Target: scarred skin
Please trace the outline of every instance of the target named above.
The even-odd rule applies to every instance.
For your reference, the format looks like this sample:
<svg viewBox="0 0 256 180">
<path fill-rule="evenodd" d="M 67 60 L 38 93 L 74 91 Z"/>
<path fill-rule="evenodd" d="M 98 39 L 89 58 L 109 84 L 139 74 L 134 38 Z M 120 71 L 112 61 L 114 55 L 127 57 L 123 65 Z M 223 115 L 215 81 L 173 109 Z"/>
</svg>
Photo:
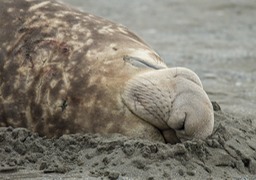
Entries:
<svg viewBox="0 0 256 180">
<path fill-rule="evenodd" d="M 69 7 L 52 0 L 48 1 L 40 0 L 35 1 L 15 0 L 1 0 L 0 5 L 0 126 L 25 127 L 44 136 L 51 137 L 57 137 L 63 134 L 78 133 L 99 133 L 103 134 L 120 133 L 129 136 L 174 143 L 184 139 L 199 138 L 204 138 L 211 134 L 213 127 L 213 110 L 209 99 L 203 89 L 200 81 L 196 74 L 185 68 L 169 68 L 154 51 L 133 33 L 123 26 L 89 14 L 80 12 Z"/>
</svg>

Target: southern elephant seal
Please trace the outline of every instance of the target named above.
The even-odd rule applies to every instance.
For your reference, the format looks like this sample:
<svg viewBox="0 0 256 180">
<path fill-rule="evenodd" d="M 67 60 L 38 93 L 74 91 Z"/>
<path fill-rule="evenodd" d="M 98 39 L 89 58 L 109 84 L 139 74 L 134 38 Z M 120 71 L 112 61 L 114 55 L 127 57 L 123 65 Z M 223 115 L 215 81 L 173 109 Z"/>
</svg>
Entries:
<svg viewBox="0 0 256 180">
<path fill-rule="evenodd" d="M 40 134 L 49 137 L 70 133 L 99 133 L 103 134 L 120 133 L 129 136 L 174 143 L 179 140 L 195 138 L 205 138 L 212 133 L 214 121 L 212 105 L 197 75 L 193 72 L 185 68 L 168 68 L 158 55 L 138 37 L 122 25 L 116 24 L 102 18 L 75 10 L 61 3 L 51 0 L 1 0 L 0 6 L 0 126 L 25 127 Z"/>
</svg>

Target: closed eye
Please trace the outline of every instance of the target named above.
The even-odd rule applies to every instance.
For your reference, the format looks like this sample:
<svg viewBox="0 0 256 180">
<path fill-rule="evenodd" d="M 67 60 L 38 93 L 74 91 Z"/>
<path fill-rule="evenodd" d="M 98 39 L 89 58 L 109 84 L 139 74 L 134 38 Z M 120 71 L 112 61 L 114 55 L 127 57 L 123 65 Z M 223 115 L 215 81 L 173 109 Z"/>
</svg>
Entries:
<svg viewBox="0 0 256 180">
<path fill-rule="evenodd" d="M 128 56 L 127 55 L 123 57 L 123 59 L 124 61 L 129 63 L 134 66 L 140 68 L 149 68 L 158 70 L 159 69 L 163 69 L 163 67 L 158 66 L 154 64 L 147 62 L 144 60 L 136 57 Z"/>
</svg>

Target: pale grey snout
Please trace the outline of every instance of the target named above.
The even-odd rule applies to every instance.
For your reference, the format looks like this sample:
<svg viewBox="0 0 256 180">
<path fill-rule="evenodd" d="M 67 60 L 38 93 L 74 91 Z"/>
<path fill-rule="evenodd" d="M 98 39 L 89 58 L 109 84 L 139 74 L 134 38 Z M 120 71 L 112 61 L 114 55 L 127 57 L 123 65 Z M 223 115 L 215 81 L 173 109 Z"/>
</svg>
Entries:
<svg viewBox="0 0 256 180">
<path fill-rule="evenodd" d="M 161 131 L 165 131 L 169 129 L 175 130 L 178 138 L 183 139 L 201 138 L 204 139 L 212 133 L 214 121 L 212 105 L 202 86 L 201 82 L 197 75 L 191 70 L 184 68 L 167 68 L 165 69 L 148 71 L 148 72 L 138 75 L 127 83 L 122 95 L 125 105 L 136 115 L 143 120 L 146 121 Z"/>
</svg>

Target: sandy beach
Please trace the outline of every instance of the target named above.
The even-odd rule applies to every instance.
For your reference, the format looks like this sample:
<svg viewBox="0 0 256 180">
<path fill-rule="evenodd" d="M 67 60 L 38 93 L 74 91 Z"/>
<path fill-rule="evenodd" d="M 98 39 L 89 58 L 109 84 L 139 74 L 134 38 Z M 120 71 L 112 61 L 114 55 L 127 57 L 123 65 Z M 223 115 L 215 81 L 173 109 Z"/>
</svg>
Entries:
<svg viewBox="0 0 256 180">
<path fill-rule="evenodd" d="M 122 180 L 131 179 L 209 179 L 256 179 L 256 50 L 256 2 L 248 0 L 212 1 L 193 0 L 189 1 L 181 0 L 166 0 L 159 2 L 151 0 L 129 1 L 120 0 L 100 1 L 64 0 L 78 9 L 106 18 L 124 25 L 141 37 L 155 50 L 159 53 L 169 67 L 187 67 L 196 72 L 202 81 L 204 88 L 212 101 L 217 103 L 222 108 L 215 111 L 215 122 L 213 134 L 205 140 L 195 140 L 173 145 L 139 139 L 130 138 L 115 134 L 105 137 L 98 134 L 83 134 L 65 135 L 57 139 L 49 139 L 42 137 L 23 128 L 0 128 L 0 179 L 118 179 Z"/>
</svg>

